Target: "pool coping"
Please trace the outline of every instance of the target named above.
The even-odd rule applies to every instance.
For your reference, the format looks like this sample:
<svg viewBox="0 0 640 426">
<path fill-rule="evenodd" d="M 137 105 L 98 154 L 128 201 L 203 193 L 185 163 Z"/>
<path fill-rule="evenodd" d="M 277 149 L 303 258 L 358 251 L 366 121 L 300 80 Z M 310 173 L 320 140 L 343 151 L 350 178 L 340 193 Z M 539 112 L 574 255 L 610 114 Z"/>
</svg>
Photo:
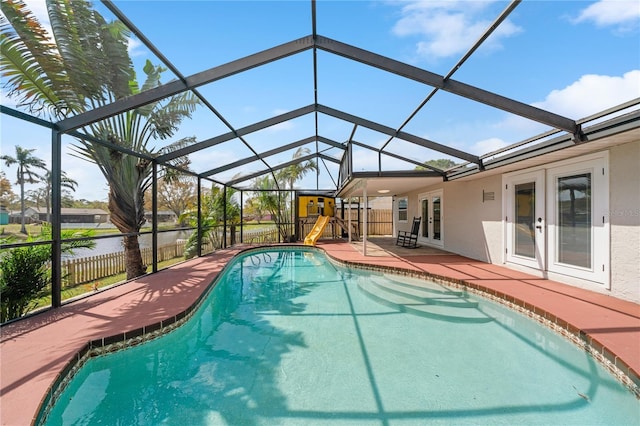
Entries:
<svg viewBox="0 0 640 426">
<path fill-rule="evenodd" d="M 238 247 L 226 252 L 231 256 L 208 284 L 202 286 L 194 302 L 182 311 L 158 322 L 124 332 L 88 341 L 65 365 L 58 373 L 41 399 L 30 423 L 34 425 L 43 420 L 43 414 L 48 413 L 47 405 L 52 405 L 68 383 L 87 360 L 93 357 L 143 343 L 175 330 L 192 316 L 209 293 L 215 286 L 232 259 L 247 252 L 275 248 L 305 248 L 309 250 L 319 250 L 325 253 L 330 259 L 348 267 L 381 272 L 389 272 L 422 279 L 427 278 L 448 286 L 469 291 L 480 296 L 502 304 L 529 317 L 566 338 L 587 352 L 602 365 L 640 400 L 640 377 L 627 363 L 594 337 L 563 319 L 559 316 L 538 307 L 531 303 L 502 292 L 465 280 L 423 271 L 410 270 L 411 262 L 405 258 L 401 258 L 404 267 L 375 264 L 380 258 L 371 258 L 366 261 L 354 261 L 341 258 L 322 247 L 311 247 L 298 244 L 272 244 L 268 245 Z M 205 260 L 212 255 L 206 255 Z"/>
</svg>

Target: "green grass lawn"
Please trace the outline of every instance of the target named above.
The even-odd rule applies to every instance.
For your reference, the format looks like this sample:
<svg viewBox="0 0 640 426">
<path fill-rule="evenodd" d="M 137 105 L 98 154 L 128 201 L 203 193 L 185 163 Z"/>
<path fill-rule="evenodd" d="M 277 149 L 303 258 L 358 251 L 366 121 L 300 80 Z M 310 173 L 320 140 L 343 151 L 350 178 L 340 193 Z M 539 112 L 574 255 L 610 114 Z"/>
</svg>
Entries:
<svg viewBox="0 0 640 426">
<path fill-rule="evenodd" d="M 28 235 L 35 236 L 39 236 L 42 230 L 42 225 L 38 224 L 30 224 L 24 225 L 28 234 L 23 234 L 20 232 L 21 224 L 9 224 L 0 226 L 0 238 L 4 238 L 13 237 L 19 240 L 25 240 Z M 88 231 L 93 231 L 94 236 L 117 234 L 121 233 L 118 229 L 114 228 L 61 228 L 64 230 L 71 230 L 79 232 Z M 173 225 L 161 225 L 157 228 L 160 230 L 170 230 L 176 227 Z M 141 228 L 140 232 L 149 232 L 153 229 L 150 226 Z"/>
<path fill-rule="evenodd" d="M 8 224 L 0 226 L 0 238 L 14 237 L 14 238 L 23 240 L 27 238 L 27 235 L 20 233 L 21 224 Z M 256 229 L 268 229 L 274 227 L 275 223 L 273 221 L 257 223 L 255 221 L 243 223 L 243 230 L 246 231 Z M 92 230 L 95 236 L 104 235 L 117 234 L 120 232 L 115 228 L 79 228 L 74 230 L 79 231 L 77 232 Z M 43 226 L 39 224 L 26 224 L 25 226 L 28 235 L 35 236 L 40 235 Z M 175 225 L 159 225 L 159 230 L 167 230 L 174 229 Z M 150 232 L 152 227 L 148 226 L 149 227 L 143 227 L 140 232 Z M 239 225 L 236 225 L 236 229 L 239 230 Z"/>
<path fill-rule="evenodd" d="M 126 281 L 126 273 L 115 275 L 102 278 L 98 280 L 72 286 L 63 286 L 62 293 L 62 300 L 68 300 L 86 294 L 90 294 L 115 284 Z M 11 224 L 0 226 L 0 238 L 7 238 L 13 236 L 18 242 L 26 239 L 27 235 L 20 233 L 21 224 Z M 263 222 L 259 224 L 256 222 L 251 222 L 243 224 L 243 232 L 254 230 L 265 230 L 272 229 L 276 226 L 274 222 Z M 33 310 L 43 308 L 51 305 L 51 296 L 49 295 L 34 300 Z M 36 236 L 41 234 L 42 225 L 34 224 L 25 225 L 28 235 Z M 183 256 L 158 263 L 158 270 L 163 269 L 184 260 Z M 95 235 L 119 234 L 118 230 L 114 228 L 104 229 L 92 229 Z M 145 232 L 152 231 L 150 227 L 141 228 L 141 232 Z M 173 229 L 174 227 L 170 225 L 161 227 L 160 229 Z M 240 227 L 236 224 L 236 231 Z M 77 229 L 77 231 L 82 231 L 82 229 Z"/>
<path fill-rule="evenodd" d="M 126 281 L 126 273 L 123 273 L 103 278 L 95 281 L 80 284 L 72 287 L 63 287 L 62 292 L 62 300 L 65 301 L 81 295 L 94 293 L 99 290 L 110 286 L 119 283 Z M 51 305 L 51 296 L 49 295 L 35 300 L 34 310 Z M 182 256 L 162 262 L 158 262 L 158 271 L 180 262 L 184 260 Z"/>
<path fill-rule="evenodd" d="M 24 225 L 28 234 L 23 234 L 20 232 L 21 226 L 20 224 L 8 224 L 0 226 L 0 237 L 2 238 L 13 237 L 20 240 L 24 240 L 30 235 L 35 237 L 41 234 L 42 229 L 42 225 L 38 224 L 30 224 Z M 94 231 L 95 236 L 101 235 L 116 234 L 120 232 L 115 228 L 89 228 Z M 79 228 L 72 230 L 80 232 L 89 230 L 90 229 Z"/>
</svg>

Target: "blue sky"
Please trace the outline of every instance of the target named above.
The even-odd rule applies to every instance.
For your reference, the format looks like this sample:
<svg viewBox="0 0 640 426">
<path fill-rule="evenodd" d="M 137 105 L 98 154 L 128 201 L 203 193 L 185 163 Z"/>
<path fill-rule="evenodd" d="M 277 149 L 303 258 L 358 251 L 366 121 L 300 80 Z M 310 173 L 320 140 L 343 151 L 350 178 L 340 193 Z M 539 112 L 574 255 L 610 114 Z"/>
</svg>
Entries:
<svg viewBox="0 0 640 426">
<path fill-rule="evenodd" d="M 524 0 L 481 48 L 454 74 L 452 78 L 576 120 L 640 96 L 640 3 L 636 0 L 591 1 L 547 1 Z M 310 1 L 115 1 L 116 6 L 125 13 L 185 76 L 312 34 Z M 446 74 L 507 5 L 505 1 L 317 1 L 317 31 L 321 35 L 440 74 Z M 432 88 L 325 52 L 318 52 L 318 103 L 397 129 L 429 94 Z M 198 88 L 235 129 L 313 103 L 313 54 L 309 51 Z M 480 155 L 546 131 L 546 127 L 441 91 L 403 129 L 408 132 L 471 153 Z M 50 132 L 28 126 L 10 117 L 1 116 L 2 154 L 14 154 L 14 145 L 38 149 L 35 154 L 49 163 Z M 246 141 L 259 153 L 315 134 L 313 114 L 246 136 Z M 63 169 L 80 184 L 74 198 L 106 199 L 107 188 L 97 168 L 68 154 L 69 137 L 64 139 Z M 236 139 L 192 155 L 192 169 L 202 172 L 251 155 L 251 151 Z M 183 125 L 176 137 L 193 136 L 202 141 L 230 130 L 203 106 Z M 348 139 L 353 126 L 322 114 L 319 119 L 320 135 L 342 142 Z M 420 161 L 446 156 L 405 142 L 395 140 L 388 145 L 390 151 Z M 307 176 L 299 185 L 304 188 L 331 187 L 337 176 L 337 166 L 329 162 L 317 176 Z M 130 40 L 130 54 L 139 70 L 146 59 L 160 63 L 137 39 Z M 372 170 L 378 166 L 377 154 L 360 148 L 356 153 L 355 170 Z M 354 139 L 379 148 L 389 137 L 360 127 Z M 222 181 L 263 169 L 265 164 L 255 162 L 217 176 Z M 385 157 L 382 168 L 389 170 L 412 169 L 413 165 Z M 267 159 L 275 166 L 292 158 L 293 150 Z M 43 2 L 26 1 L 38 15 L 44 17 Z M 114 18 L 99 2 L 95 6 L 108 19 Z M 2 166 L 10 180 L 15 180 L 15 169 Z M 2 95 L 3 105 L 14 106 L 14 102 Z M 327 155 L 339 156 L 339 149 L 327 149 Z M 172 141 L 157 141 L 158 148 Z M 175 78 L 167 71 L 165 81 Z"/>
</svg>

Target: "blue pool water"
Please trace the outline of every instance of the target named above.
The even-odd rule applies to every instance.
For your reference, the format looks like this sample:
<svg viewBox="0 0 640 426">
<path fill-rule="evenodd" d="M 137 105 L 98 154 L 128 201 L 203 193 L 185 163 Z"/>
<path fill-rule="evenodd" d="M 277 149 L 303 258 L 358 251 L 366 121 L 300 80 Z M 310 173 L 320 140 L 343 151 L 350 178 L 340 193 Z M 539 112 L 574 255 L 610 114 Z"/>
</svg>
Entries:
<svg viewBox="0 0 640 426">
<path fill-rule="evenodd" d="M 162 337 L 122 351 L 93 358 L 80 369 L 47 416 L 46 425 L 411 425 L 442 424 L 637 425 L 640 420 L 640 405 L 636 398 L 585 352 L 535 322 L 500 305 L 443 286 L 413 279 L 342 267 L 331 262 L 320 251 L 287 249 L 248 252 L 234 259 L 194 316 L 178 329 Z"/>
</svg>

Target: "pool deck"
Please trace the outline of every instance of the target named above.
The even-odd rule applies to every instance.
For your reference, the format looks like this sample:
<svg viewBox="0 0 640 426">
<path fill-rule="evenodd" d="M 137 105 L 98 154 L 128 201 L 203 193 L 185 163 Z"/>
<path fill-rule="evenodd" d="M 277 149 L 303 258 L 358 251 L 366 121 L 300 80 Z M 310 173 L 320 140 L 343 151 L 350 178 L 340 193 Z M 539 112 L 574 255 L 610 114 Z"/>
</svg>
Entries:
<svg viewBox="0 0 640 426">
<path fill-rule="evenodd" d="M 217 251 L 213 254 L 181 263 L 156 274 L 152 274 L 28 318 L 6 325 L 0 329 L 0 421 L 2 425 L 23 426 L 33 422 L 40 404 L 57 377 L 89 342 L 113 336 L 139 335 L 143 326 L 150 326 L 169 319 L 173 321 L 196 302 L 202 293 L 233 256 L 248 246 Z M 637 381 L 640 371 L 640 305 L 522 273 L 502 266 L 489 264 L 433 249 L 393 249 L 388 240 L 372 240 L 365 257 L 362 253 L 362 244 L 339 241 L 321 241 L 317 244 L 333 258 L 349 263 L 366 264 L 440 276 L 456 280 L 473 289 L 488 293 L 530 310 L 574 334 L 598 349 L 602 356 L 626 371 Z"/>
</svg>

